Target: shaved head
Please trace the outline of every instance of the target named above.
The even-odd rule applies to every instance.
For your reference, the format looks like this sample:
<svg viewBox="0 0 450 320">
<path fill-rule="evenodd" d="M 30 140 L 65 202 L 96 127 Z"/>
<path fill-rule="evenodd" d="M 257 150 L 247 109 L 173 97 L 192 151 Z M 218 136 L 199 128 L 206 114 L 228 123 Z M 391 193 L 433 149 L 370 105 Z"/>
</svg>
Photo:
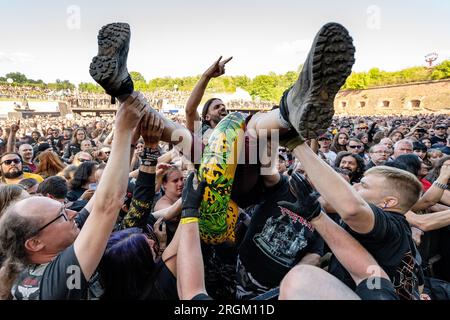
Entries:
<svg viewBox="0 0 450 320">
<path fill-rule="evenodd" d="M 32 216 L 40 219 L 44 219 L 48 214 L 49 210 L 51 212 L 53 208 L 57 208 L 61 207 L 61 203 L 55 200 L 46 197 L 34 196 L 21 200 L 14 204 L 13 210 L 18 214 L 24 217 L 28 217 Z"/>
</svg>

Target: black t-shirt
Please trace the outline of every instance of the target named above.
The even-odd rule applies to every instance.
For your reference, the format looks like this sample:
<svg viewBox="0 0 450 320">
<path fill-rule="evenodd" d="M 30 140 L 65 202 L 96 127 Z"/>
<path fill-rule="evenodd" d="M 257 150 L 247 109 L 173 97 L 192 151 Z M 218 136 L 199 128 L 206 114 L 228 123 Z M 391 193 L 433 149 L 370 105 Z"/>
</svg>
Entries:
<svg viewBox="0 0 450 320">
<path fill-rule="evenodd" d="M 66 197 L 69 201 L 75 201 L 79 199 L 87 189 L 81 188 L 77 189 L 76 189 L 69 191 Z"/>
<path fill-rule="evenodd" d="M 149 278 L 147 286 L 141 298 L 143 300 L 179 300 L 178 296 L 176 278 L 168 268 L 164 262 L 161 259 L 157 264 L 155 273 Z"/>
<path fill-rule="evenodd" d="M 63 158 L 67 160 L 68 159 L 72 156 L 76 155 L 77 153 L 81 151 L 81 147 L 80 144 L 76 143 L 74 144 L 70 143 L 65 146 Z"/>
<path fill-rule="evenodd" d="M 343 223 L 343 228 L 349 232 L 375 259 L 388 275 L 392 281 L 398 296 L 402 299 L 412 300 L 419 298 L 418 287 L 421 284 L 422 278 L 420 263 L 420 256 L 412 240 L 411 231 L 410 227 L 403 214 L 385 211 L 371 204 L 370 206 L 375 216 L 375 220 L 373 230 L 366 234 L 360 234 L 355 232 L 347 225 Z M 345 283 L 350 288 L 355 289 L 355 284 L 350 275 L 334 256 L 330 260 L 329 272 Z"/>
<path fill-rule="evenodd" d="M 11 291 L 14 299 L 21 300 L 79 300 L 88 298 L 88 283 L 85 278 L 80 266 L 72 245 L 62 252 L 51 262 L 44 264 L 28 266 L 19 276 L 16 280 Z"/>
<path fill-rule="evenodd" d="M 57 141 L 57 146 L 60 151 L 63 151 L 65 147 L 68 143 L 70 143 L 71 138 L 65 139 L 64 136 L 61 136 L 59 139 L 58 143 Z"/>
<path fill-rule="evenodd" d="M 83 207 L 78 213 L 74 220 L 77 224 L 78 228 L 81 230 L 90 214 L 90 212 L 86 210 L 87 209 Z M 71 210 L 75 210 L 71 207 L 70 208 Z"/>
<path fill-rule="evenodd" d="M 377 277 L 372 278 L 368 278 L 364 280 L 356 287 L 355 292 L 362 300 L 400 300 L 396 293 L 395 289 L 392 283 L 388 279 Z"/>
<path fill-rule="evenodd" d="M 260 283 L 269 287 L 277 286 L 288 271 L 293 267 L 308 253 L 323 254 L 323 241 L 308 221 L 295 213 L 279 206 L 277 202 L 282 200 L 294 202 L 296 197 L 289 191 L 288 177 L 282 175 L 279 183 L 272 187 L 267 189 L 266 199 L 258 208 L 252 218 L 244 239 L 238 251 L 240 259 L 248 272 Z"/>
<path fill-rule="evenodd" d="M 431 144 L 433 145 L 438 143 L 443 145 L 441 146 L 445 146 L 447 142 L 447 140 L 445 136 L 441 138 L 437 136 L 434 136 L 430 138 Z"/>
<path fill-rule="evenodd" d="M 84 200 L 75 200 L 75 202 L 74 200 L 69 208 L 68 206 L 68 209 L 79 212 L 87 205 L 88 201 Z"/>
</svg>

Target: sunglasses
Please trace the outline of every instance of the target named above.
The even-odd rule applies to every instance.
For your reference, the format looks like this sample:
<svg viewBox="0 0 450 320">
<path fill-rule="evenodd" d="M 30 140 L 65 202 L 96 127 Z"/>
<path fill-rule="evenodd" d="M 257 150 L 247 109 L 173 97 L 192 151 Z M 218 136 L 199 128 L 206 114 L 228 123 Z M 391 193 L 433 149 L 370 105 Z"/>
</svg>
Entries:
<svg viewBox="0 0 450 320">
<path fill-rule="evenodd" d="M 87 159 L 85 159 L 81 158 L 77 160 L 81 163 L 83 163 L 91 160 Z"/>
<path fill-rule="evenodd" d="M 3 161 L 1 164 L 11 165 L 14 161 L 15 164 L 20 164 L 21 162 L 21 160 L 16 158 L 17 159 L 12 159 Z"/>
<path fill-rule="evenodd" d="M 356 149 L 354 148 L 358 149 L 363 148 L 363 146 L 357 145 L 352 145 L 354 146 L 349 145 L 348 147 L 352 149 Z"/>
</svg>

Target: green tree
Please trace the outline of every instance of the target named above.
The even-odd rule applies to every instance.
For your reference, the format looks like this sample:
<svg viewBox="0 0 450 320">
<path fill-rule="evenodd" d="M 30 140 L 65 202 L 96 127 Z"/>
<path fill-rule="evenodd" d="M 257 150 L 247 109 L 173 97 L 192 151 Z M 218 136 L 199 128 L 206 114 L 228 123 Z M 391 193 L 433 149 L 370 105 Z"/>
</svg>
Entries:
<svg viewBox="0 0 450 320">
<path fill-rule="evenodd" d="M 237 87 L 243 88 L 244 90 L 248 90 L 248 88 L 251 83 L 251 79 L 248 77 L 244 75 L 245 76 L 236 76 L 232 77 L 234 84 Z"/>
<path fill-rule="evenodd" d="M 56 90 L 60 90 L 71 89 L 71 90 L 75 88 L 75 85 L 69 82 L 69 80 L 64 80 L 56 79 L 56 82 L 54 83 L 49 83 L 48 86 L 51 89 Z"/>
<path fill-rule="evenodd" d="M 78 87 L 79 91 L 85 92 L 96 93 L 104 93 L 104 89 L 98 85 L 93 83 L 80 83 Z"/>
<path fill-rule="evenodd" d="M 445 79 L 450 78 L 450 60 L 445 60 L 440 64 L 435 67 L 431 74 L 431 78 L 434 80 Z"/>
<path fill-rule="evenodd" d="M 358 90 L 367 88 L 368 76 L 366 73 L 362 72 L 363 73 L 351 73 L 351 74 L 347 79 L 345 83 L 341 89 L 345 89 Z"/>
<path fill-rule="evenodd" d="M 272 101 L 276 99 L 275 97 L 274 90 L 276 80 L 273 76 L 265 75 L 258 75 L 253 79 L 251 88 L 250 88 L 249 92 L 253 98 L 259 97 L 262 101 Z"/>
<path fill-rule="evenodd" d="M 26 75 L 19 72 L 12 72 L 5 75 L 6 80 L 7 79 L 10 78 L 16 83 L 26 83 L 28 79 L 27 79 Z"/>
<path fill-rule="evenodd" d="M 138 81 L 146 82 L 145 78 L 143 76 L 140 72 L 135 71 L 131 71 L 130 73 L 131 79 L 132 77 L 133 82 L 140 82 Z"/>
</svg>

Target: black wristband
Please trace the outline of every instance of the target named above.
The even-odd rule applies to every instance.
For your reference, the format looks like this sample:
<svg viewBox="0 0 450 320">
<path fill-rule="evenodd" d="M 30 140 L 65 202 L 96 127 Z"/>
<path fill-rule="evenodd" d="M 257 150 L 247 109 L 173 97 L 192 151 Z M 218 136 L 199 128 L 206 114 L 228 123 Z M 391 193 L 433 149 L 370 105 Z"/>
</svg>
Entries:
<svg viewBox="0 0 450 320">
<path fill-rule="evenodd" d="M 184 208 L 186 209 L 182 209 L 181 218 L 188 218 L 190 217 L 199 218 L 200 214 L 199 213 L 199 209 L 191 208 Z"/>
<path fill-rule="evenodd" d="M 161 154 L 158 148 L 154 148 L 156 149 L 145 147 L 147 148 L 144 148 L 142 159 L 142 165 L 147 166 L 156 166 L 157 164 L 158 158 L 159 158 Z"/>
</svg>

